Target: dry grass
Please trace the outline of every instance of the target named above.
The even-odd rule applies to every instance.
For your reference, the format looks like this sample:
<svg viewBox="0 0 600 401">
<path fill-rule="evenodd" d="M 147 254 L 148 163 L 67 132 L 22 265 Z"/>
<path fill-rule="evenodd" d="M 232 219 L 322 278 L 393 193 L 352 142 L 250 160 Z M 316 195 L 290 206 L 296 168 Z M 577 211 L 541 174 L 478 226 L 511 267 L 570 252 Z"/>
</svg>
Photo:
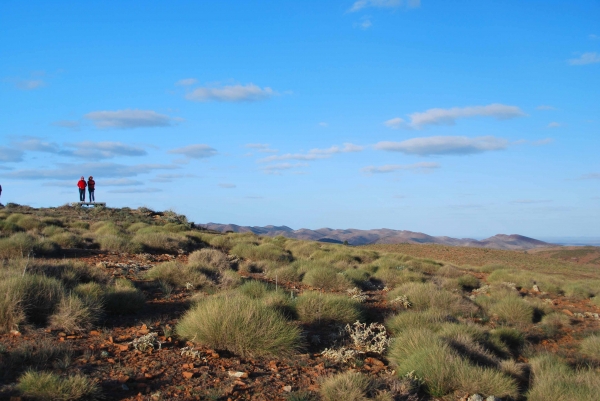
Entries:
<svg viewBox="0 0 600 401">
<path fill-rule="evenodd" d="M 178 334 L 184 338 L 217 349 L 225 349 L 242 356 L 280 356 L 289 355 L 300 349 L 302 341 L 299 328 L 288 322 L 279 312 L 259 301 L 237 296 L 219 296 L 206 299 L 201 301 L 184 315 L 176 329 Z"/>
<path fill-rule="evenodd" d="M 598 362 L 600 362 L 600 335 L 591 335 L 583 340 L 580 345 L 580 350 L 581 354 L 585 356 Z"/>
<path fill-rule="evenodd" d="M 355 286 L 344 274 L 340 273 L 334 269 L 325 267 L 327 268 L 316 268 L 309 270 L 304 276 L 302 282 L 312 287 L 331 291 L 343 291 Z"/>
<path fill-rule="evenodd" d="M 222 271 L 226 270 L 230 268 L 230 264 L 227 257 L 227 254 L 223 252 L 216 249 L 205 248 L 194 252 L 190 254 L 188 260 L 188 264 L 198 264 L 208 266 L 218 270 Z"/>
<path fill-rule="evenodd" d="M 434 284 L 430 282 L 424 283 L 414 282 L 410 282 L 402 285 L 390 292 L 387 296 L 388 300 L 392 300 L 401 295 L 407 296 L 412 305 L 412 310 L 421 310 L 432 309 L 444 312 L 451 315 L 468 315 L 477 313 L 478 309 L 472 302 L 455 293 L 439 288 Z"/>
<path fill-rule="evenodd" d="M 367 400 L 367 393 L 371 384 L 371 379 L 367 376 L 357 372 L 345 372 L 330 377 L 324 380 L 320 389 L 320 395 L 324 401 L 362 401 Z"/>
<path fill-rule="evenodd" d="M 102 306 L 100 303 L 89 305 L 76 295 L 70 295 L 63 298 L 58 305 L 55 313 L 50 316 L 49 322 L 51 327 L 64 330 L 68 332 L 82 331 L 90 329 L 99 319 L 102 313 Z"/>
<path fill-rule="evenodd" d="M 361 304 L 344 295 L 328 294 L 313 292 L 306 292 L 297 298 L 296 307 L 300 321 L 310 324 L 328 324 L 333 322 L 347 324 L 354 322 L 362 317 Z"/>
<path fill-rule="evenodd" d="M 147 272 L 146 277 L 150 279 L 164 282 L 175 287 L 179 287 L 184 288 L 190 284 L 196 289 L 208 286 L 212 284 L 212 282 L 202 270 L 202 267 L 194 264 L 190 265 L 190 264 L 185 265 L 175 261 L 171 261 L 169 262 L 161 263 L 154 266 Z"/>
<path fill-rule="evenodd" d="M 93 399 L 97 398 L 101 395 L 100 388 L 96 382 L 89 379 L 85 376 L 79 374 L 65 378 L 59 376 L 50 372 L 44 372 L 28 371 L 19 378 L 17 388 L 24 396 L 38 400 L 49 401 L 64 401 L 85 399 Z"/>
<path fill-rule="evenodd" d="M 530 360 L 533 376 L 532 384 L 527 394 L 528 401 L 538 401 L 591 400 L 597 400 L 600 393 L 600 373 L 591 369 L 572 370 L 568 365 L 555 355 L 545 354 L 536 357 Z"/>
</svg>

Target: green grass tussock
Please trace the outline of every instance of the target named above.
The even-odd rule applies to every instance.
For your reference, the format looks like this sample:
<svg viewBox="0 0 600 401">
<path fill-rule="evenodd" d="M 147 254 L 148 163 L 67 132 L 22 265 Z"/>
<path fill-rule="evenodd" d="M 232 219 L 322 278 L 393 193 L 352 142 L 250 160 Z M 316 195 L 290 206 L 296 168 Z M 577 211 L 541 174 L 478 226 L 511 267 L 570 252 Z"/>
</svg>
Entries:
<svg viewBox="0 0 600 401">
<path fill-rule="evenodd" d="M 106 311 L 113 314 L 128 314 L 135 313 L 143 307 L 145 303 L 145 298 L 142 292 L 135 287 L 132 282 L 126 279 L 118 279 L 113 286 L 107 287 L 104 297 L 104 302 Z"/>
<path fill-rule="evenodd" d="M 592 335 L 587 337 L 581 342 L 580 347 L 580 353 L 586 357 L 594 360 L 600 363 L 600 335 Z"/>
<path fill-rule="evenodd" d="M 402 332 L 393 342 L 389 352 L 389 358 L 396 368 L 397 372 L 401 377 L 411 372 L 423 379 L 426 389 L 432 396 L 440 397 L 458 391 L 472 394 L 477 393 L 502 397 L 516 397 L 518 393 L 518 387 L 514 380 L 498 370 L 491 367 L 484 367 L 473 364 L 463 357 L 433 332 L 422 328 L 412 328 Z"/>
<path fill-rule="evenodd" d="M 324 401 L 338 401 L 342 400 L 347 401 L 362 401 L 367 400 L 367 393 L 373 381 L 367 376 L 361 373 L 355 372 L 345 372 L 327 378 L 322 382 L 320 390 L 320 395 Z"/>
<path fill-rule="evenodd" d="M 94 381 L 81 374 L 71 376 L 64 378 L 56 374 L 49 372 L 44 372 L 28 371 L 19 378 L 17 388 L 25 397 L 43 401 L 65 401 L 85 399 L 95 399 L 100 397 L 101 393 L 99 385 Z"/>
<path fill-rule="evenodd" d="M 224 349 L 242 356 L 282 356 L 289 355 L 301 348 L 302 341 L 299 328 L 288 322 L 282 314 L 258 300 L 254 300 L 238 296 L 209 297 L 199 302 L 183 316 L 176 328 L 178 334 L 183 338 L 200 343 L 215 349 Z"/>
<path fill-rule="evenodd" d="M 361 304 L 345 295 L 330 294 L 314 292 L 305 292 L 296 299 L 296 308 L 300 322 L 311 324 L 326 324 L 333 323 L 350 324 L 362 318 L 362 311 Z"/>
<path fill-rule="evenodd" d="M 434 283 L 429 282 L 425 283 L 414 282 L 410 282 L 402 285 L 389 293 L 387 297 L 390 301 L 401 295 L 407 296 L 412 305 L 411 309 L 416 310 L 421 310 L 432 309 L 442 311 L 451 315 L 457 316 L 473 314 L 477 313 L 478 309 L 472 302 L 464 298 L 460 295 L 437 287 Z"/>
<path fill-rule="evenodd" d="M 226 270 L 230 268 L 230 264 L 228 260 L 227 255 L 223 252 L 216 249 L 205 248 L 194 252 L 190 254 L 188 260 L 188 264 L 198 264 L 208 266 L 218 270 L 222 271 Z"/>
<path fill-rule="evenodd" d="M 330 291 L 343 291 L 353 287 L 353 283 L 343 274 L 332 268 L 324 267 L 326 268 L 315 268 L 308 271 L 304 276 L 302 282 L 310 286 Z"/>
<path fill-rule="evenodd" d="M 534 315 L 534 311 L 533 307 L 520 297 L 517 295 L 512 295 L 502 298 L 490 306 L 489 311 L 490 314 L 497 316 L 500 321 L 516 325 L 523 325 L 532 323 Z"/>
<path fill-rule="evenodd" d="M 563 361 L 557 356 L 550 354 L 544 354 L 536 357 L 530 360 L 533 375 L 532 384 L 527 394 L 527 401 L 553 401 L 576 400 L 597 400 L 600 393 L 600 373 L 591 369 L 587 369 L 573 370 Z"/>
<path fill-rule="evenodd" d="M 149 279 L 162 281 L 176 287 L 184 288 L 190 284 L 197 289 L 211 285 L 213 283 L 202 270 L 201 266 L 187 264 L 185 265 L 176 261 L 171 261 L 158 264 L 154 266 L 146 273 L 146 277 Z"/>
</svg>

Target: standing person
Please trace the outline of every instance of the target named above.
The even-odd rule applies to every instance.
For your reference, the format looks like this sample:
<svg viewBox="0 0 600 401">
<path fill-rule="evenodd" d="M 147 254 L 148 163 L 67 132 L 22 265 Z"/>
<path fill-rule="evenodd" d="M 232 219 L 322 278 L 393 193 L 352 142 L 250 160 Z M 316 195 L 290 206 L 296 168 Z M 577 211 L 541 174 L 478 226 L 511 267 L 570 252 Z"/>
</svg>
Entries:
<svg viewBox="0 0 600 401">
<path fill-rule="evenodd" d="M 87 183 L 89 195 L 89 201 L 91 202 L 95 202 L 95 197 L 94 193 L 95 189 L 95 181 L 94 181 L 92 176 L 90 176 Z"/>
<path fill-rule="evenodd" d="M 85 202 L 85 190 L 87 185 L 84 177 L 82 175 L 79 181 L 78 180 L 77 187 L 79 188 L 80 202 Z"/>
<path fill-rule="evenodd" d="M 0 197 L 2 192 L 2 187 L 0 184 Z"/>
</svg>

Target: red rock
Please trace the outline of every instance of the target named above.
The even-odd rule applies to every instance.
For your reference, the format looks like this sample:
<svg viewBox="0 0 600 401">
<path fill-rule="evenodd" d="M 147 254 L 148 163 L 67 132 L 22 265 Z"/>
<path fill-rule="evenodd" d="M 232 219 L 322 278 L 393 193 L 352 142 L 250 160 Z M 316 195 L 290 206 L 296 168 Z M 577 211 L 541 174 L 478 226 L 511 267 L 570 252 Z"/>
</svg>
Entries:
<svg viewBox="0 0 600 401">
<path fill-rule="evenodd" d="M 118 347 L 120 351 L 127 351 L 129 348 L 129 344 L 118 344 Z"/>
<path fill-rule="evenodd" d="M 193 376 L 193 372 L 183 371 L 185 372 L 182 372 L 183 377 L 186 379 L 191 379 Z"/>
<path fill-rule="evenodd" d="M 574 315 L 572 311 L 571 313 L 571 311 L 567 309 L 563 309 L 562 312 L 569 316 L 573 316 Z"/>
<path fill-rule="evenodd" d="M 120 383 L 125 383 L 131 378 L 128 376 L 123 376 L 118 379 L 119 384 Z"/>
</svg>

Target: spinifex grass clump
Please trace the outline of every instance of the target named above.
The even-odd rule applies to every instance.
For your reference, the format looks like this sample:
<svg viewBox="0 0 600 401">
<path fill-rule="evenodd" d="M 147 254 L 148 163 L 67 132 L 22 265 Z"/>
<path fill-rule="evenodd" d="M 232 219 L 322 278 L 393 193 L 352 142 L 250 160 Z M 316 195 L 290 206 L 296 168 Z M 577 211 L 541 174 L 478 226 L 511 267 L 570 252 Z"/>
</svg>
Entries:
<svg viewBox="0 0 600 401">
<path fill-rule="evenodd" d="M 458 391 L 472 394 L 477 393 L 502 397 L 516 397 L 518 393 L 518 387 L 514 380 L 495 368 L 478 366 L 472 363 L 438 335 L 428 329 L 412 328 L 400 333 L 393 341 L 389 353 L 389 359 L 396 367 L 398 375 L 403 376 L 412 372 L 417 376 L 423 379 L 426 390 L 433 396 L 439 397 Z"/>
<path fill-rule="evenodd" d="M 324 268 L 315 268 L 310 270 L 304 275 L 303 282 L 308 285 L 315 288 L 319 288 L 330 291 L 343 291 L 351 288 L 354 284 L 343 274 L 332 268 L 326 267 Z"/>
<path fill-rule="evenodd" d="M 362 309 L 361 304 L 345 295 L 341 295 L 312 292 L 306 292 L 297 298 L 296 307 L 299 318 L 303 323 L 314 324 L 323 324 L 336 323 L 349 324 L 359 320 L 362 316 Z"/>
<path fill-rule="evenodd" d="M 552 401 L 575 400 L 597 400 L 600 393 L 600 373 L 591 369 L 587 369 L 573 370 L 557 356 L 549 354 L 545 354 L 532 359 L 530 362 L 532 369 L 533 379 L 527 397 L 527 401 Z"/>
<path fill-rule="evenodd" d="M 184 315 L 176 329 L 178 334 L 184 338 L 217 349 L 224 349 L 242 356 L 283 356 L 291 354 L 299 349 L 302 341 L 299 328 L 286 320 L 284 316 L 273 308 L 266 305 L 260 300 L 255 300 L 240 296 L 213 296 L 201 301 Z"/>
<path fill-rule="evenodd" d="M 51 401 L 62 400 L 66 401 L 84 399 L 97 399 L 101 394 L 100 388 L 97 383 L 80 374 L 64 378 L 53 373 L 49 372 L 43 372 L 29 371 L 19 378 L 17 389 L 26 397 L 44 401 Z"/>
</svg>

